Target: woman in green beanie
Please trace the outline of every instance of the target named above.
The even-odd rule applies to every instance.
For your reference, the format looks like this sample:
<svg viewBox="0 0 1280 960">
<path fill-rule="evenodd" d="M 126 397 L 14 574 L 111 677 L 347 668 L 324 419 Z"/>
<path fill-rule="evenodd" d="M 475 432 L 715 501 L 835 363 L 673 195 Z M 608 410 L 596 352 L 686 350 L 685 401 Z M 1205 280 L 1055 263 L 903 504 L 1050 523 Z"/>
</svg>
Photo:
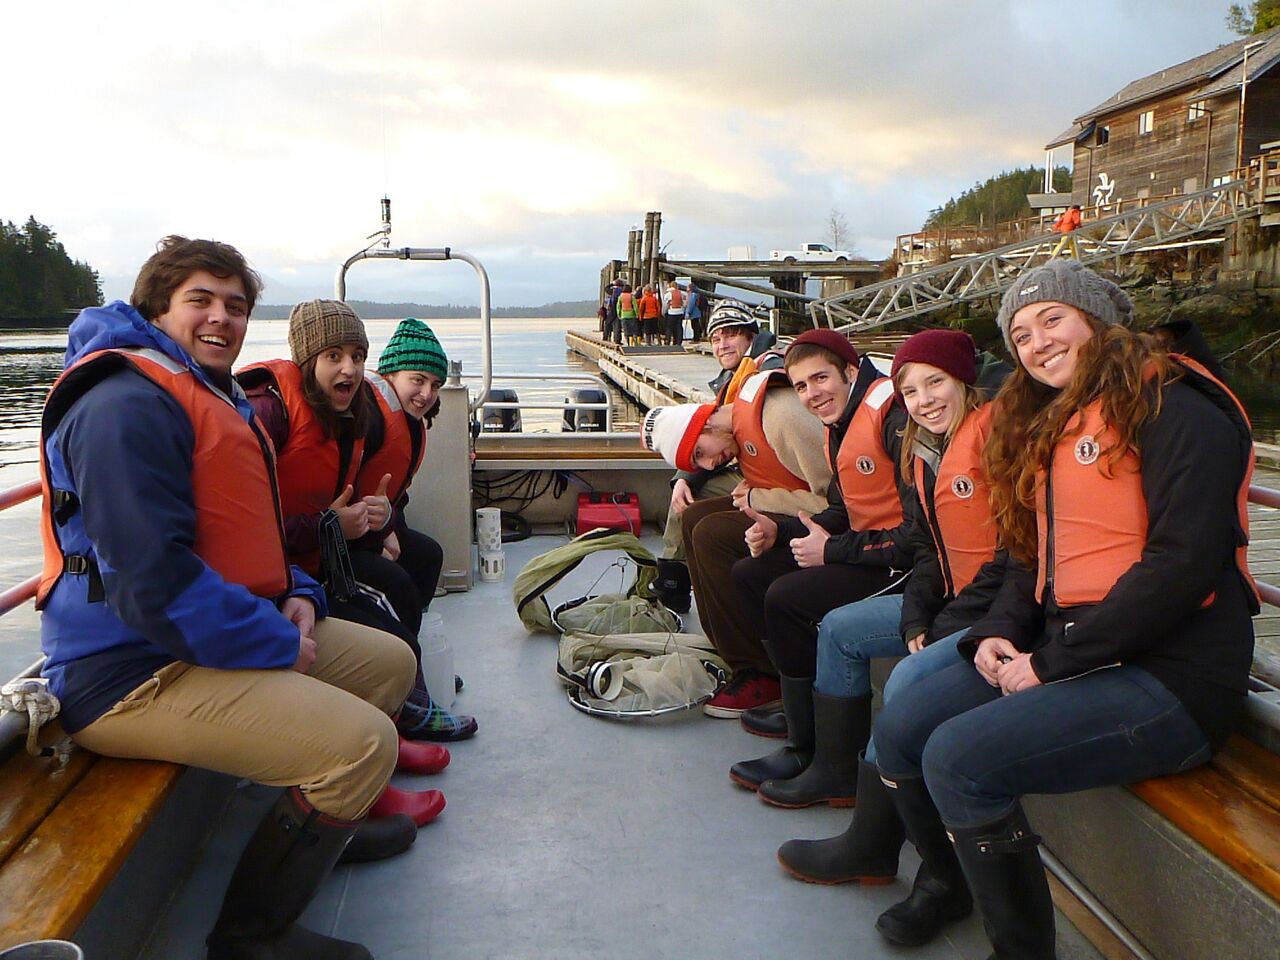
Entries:
<svg viewBox="0 0 1280 960">
<path fill-rule="evenodd" d="M 375 584 L 387 597 L 401 620 L 416 636 L 424 613 L 434 596 L 443 563 L 443 550 L 434 539 L 408 527 L 404 514 L 408 487 L 423 461 L 427 443 L 427 431 L 439 407 L 438 393 L 447 373 L 447 357 L 434 332 L 422 321 L 410 317 L 401 322 L 381 354 L 377 374 L 364 374 L 371 401 L 378 413 L 369 432 L 355 486 L 358 497 L 386 497 L 393 507 L 389 524 L 352 544 L 351 559 L 358 580 Z M 425 722 L 424 736 L 436 740 L 457 740 L 473 735 L 477 727 L 474 718 L 450 713 L 437 706 Z"/>
</svg>

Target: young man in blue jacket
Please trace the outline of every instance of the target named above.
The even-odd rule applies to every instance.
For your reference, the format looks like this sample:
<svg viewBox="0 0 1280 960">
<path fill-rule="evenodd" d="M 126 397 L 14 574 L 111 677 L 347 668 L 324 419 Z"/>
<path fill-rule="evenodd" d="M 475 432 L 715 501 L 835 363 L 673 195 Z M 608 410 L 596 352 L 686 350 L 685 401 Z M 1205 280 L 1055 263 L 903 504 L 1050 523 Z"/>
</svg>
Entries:
<svg viewBox="0 0 1280 960">
<path fill-rule="evenodd" d="M 66 369 L 50 393 L 42 423 L 45 567 L 39 594 L 46 676 L 62 704 L 61 723 L 77 744 L 105 755 L 170 760 L 288 788 L 253 835 L 233 876 L 208 947 L 212 960 L 309 957 L 357 960 L 371 956 L 362 946 L 312 933 L 294 924 L 390 779 L 398 751 L 392 720 L 414 681 L 413 654 L 397 637 L 327 617 L 323 590 L 286 561 L 272 449 L 231 374 L 261 282 L 237 251 L 225 244 L 169 236 L 139 274 L 130 302 L 83 310 L 69 330 Z"/>
</svg>

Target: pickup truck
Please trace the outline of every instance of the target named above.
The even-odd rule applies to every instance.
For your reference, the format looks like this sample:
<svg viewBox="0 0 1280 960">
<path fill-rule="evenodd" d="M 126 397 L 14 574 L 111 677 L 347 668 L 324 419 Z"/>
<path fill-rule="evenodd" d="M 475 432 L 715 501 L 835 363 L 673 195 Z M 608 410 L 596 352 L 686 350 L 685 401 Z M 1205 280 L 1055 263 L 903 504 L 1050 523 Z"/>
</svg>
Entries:
<svg viewBox="0 0 1280 960">
<path fill-rule="evenodd" d="M 799 250 L 770 250 L 770 260 L 791 263 L 800 261 L 819 262 L 846 262 L 852 259 L 852 255 L 849 251 L 839 250 L 834 250 L 825 243 L 804 243 Z"/>
</svg>

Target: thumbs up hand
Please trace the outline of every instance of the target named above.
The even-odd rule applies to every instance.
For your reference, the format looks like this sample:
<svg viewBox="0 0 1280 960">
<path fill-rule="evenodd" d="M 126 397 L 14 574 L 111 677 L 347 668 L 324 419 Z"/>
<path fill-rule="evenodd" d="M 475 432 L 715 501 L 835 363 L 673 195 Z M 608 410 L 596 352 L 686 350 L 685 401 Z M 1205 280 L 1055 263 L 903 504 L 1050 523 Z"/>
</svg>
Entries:
<svg viewBox="0 0 1280 960">
<path fill-rule="evenodd" d="M 798 516 L 809 532 L 805 537 L 790 540 L 793 557 L 799 567 L 804 568 L 820 566 L 825 564 L 825 545 L 830 536 L 826 530 L 812 520 L 811 515 L 801 511 Z"/>
<path fill-rule="evenodd" d="M 756 558 L 775 545 L 777 533 L 777 524 L 769 517 L 756 511 L 747 504 L 741 508 L 747 517 L 754 521 L 753 525 L 745 531 L 744 539 L 751 555 Z"/>
<path fill-rule="evenodd" d="M 348 484 L 343 491 L 330 507 L 338 516 L 344 538 L 348 540 L 355 540 L 367 533 L 369 529 L 368 507 L 362 499 L 354 504 L 350 503 L 354 490 L 352 485 Z"/>
<path fill-rule="evenodd" d="M 374 495 L 364 497 L 363 501 L 367 508 L 369 529 L 380 531 L 384 529 L 391 520 L 391 505 L 388 495 L 388 488 L 392 478 L 390 474 L 384 474 Z"/>
</svg>

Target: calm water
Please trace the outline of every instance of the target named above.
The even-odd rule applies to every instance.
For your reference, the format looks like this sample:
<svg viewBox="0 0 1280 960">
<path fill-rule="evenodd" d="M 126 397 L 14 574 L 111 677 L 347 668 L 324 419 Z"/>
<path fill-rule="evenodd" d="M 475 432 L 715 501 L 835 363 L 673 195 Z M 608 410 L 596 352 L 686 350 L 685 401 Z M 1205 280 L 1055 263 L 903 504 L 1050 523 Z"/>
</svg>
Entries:
<svg viewBox="0 0 1280 960">
<path fill-rule="evenodd" d="M 0 489 L 5 489 L 38 476 L 39 415 L 47 390 L 61 370 L 66 340 L 64 331 L 0 331 Z M 502 319 L 493 321 L 492 353 L 495 386 L 503 386 L 501 375 L 595 372 L 593 363 L 585 366 L 565 349 L 564 332 L 571 328 L 593 329 L 592 320 Z M 34 501 L 0 513 L 0 590 L 17 583 L 39 570 L 38 502 Z M 6 679 L 33 660 L 38 651 L 37 616 L 29 603 L 0 619 L 0 680 Z M 1276 443 L 1280 433 L 1280 386 L 1236 372 L 1231 381 L 1250 411 L 1258 439 Z M 464 373 L 480 373 L 481 339 L 478 320 L 430 320 L 451 359 L 462 360 Z M 287 355 L 287 321 L 253 321 L 240 361 L 248 363 Z M 525 401 L 561 402 L 573 384 L 561 383 L 538 389 L 527 383 L 509 381 Z M 376 357 L 394 329 L 396 320 L 367 321 L 372 355 Z M 561 417 L 559 411 L 525 412 L 524 430 L 556 430 Z M 637 410 L 615 393 L 616 429 L 635 429 Z"/>
<path fill-rule="evenodd" d="M 66 343 L 65 331 L 0 331 L 0 489 L 6 489 L 38 476 L 39 417 L 45 395 L 61 370 Z M 565 349 L 564 332 L 571 328 L 593 328 L 591 319 L 499 319 L 493 321 L 492 354 L 495 386 L 504 386 L 500 375 L 595 372 L 594 365 L 585 366 Z M 0 513 L 0 589 L 6 588 L 39 571 L 38 501 L 33 501 Z M 29 603 L 0 619 L 0 681 L 11 677 L 38 655 L 38 619 Z M 479 320 L 445 319 L 430 321 L 451 360 L 462 360 L 464 375 L 481 373 L 481 336 Z M 254 320 L 239 361 L 244 364 L 288 355 L 287 321 Z M 526 382 L 512 381 L 504 385 L 514 387 L 525 401 L 562 402 L 571 388 L 588 384 L 558 383 L 538 389 Z M 558 411 L 524 412 L 524 430 L 557 430 L 562 414 Z M 367 321 L 372 356 L 376 357 L 396 326 L 397 320 Z M 635 429 L 637 409 L 615 393 L 615 429 Z"/>
</svg>

